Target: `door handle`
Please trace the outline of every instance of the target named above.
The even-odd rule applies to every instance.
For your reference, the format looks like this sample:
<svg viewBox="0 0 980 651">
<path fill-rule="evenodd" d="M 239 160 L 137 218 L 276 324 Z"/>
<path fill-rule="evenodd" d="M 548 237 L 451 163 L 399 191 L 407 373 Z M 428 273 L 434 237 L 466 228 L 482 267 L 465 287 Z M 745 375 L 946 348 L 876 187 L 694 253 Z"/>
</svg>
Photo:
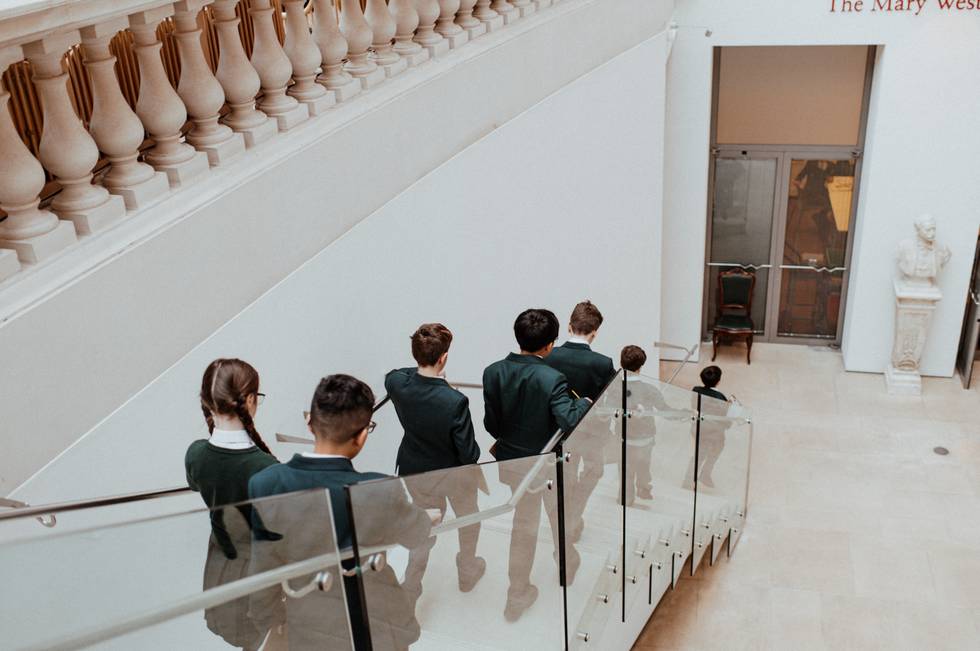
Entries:
<svg viewBox="0 0 980 651">
<path fill-rule="evenodd" d="M 772 264 L 765 264 L 759 265 L 738 263 L 716 262 L 709 262 L 706 266 L 713 267 L 734 267 L 749 268 L 755 270 L 772 268 Z"/>
<path fill-rule="evenodd" d="M 834 267 L 830 268 L 826 267 L 818 267 L 807 265 L 780 265 L 779 269 L 800 270 L 807 270 L 822 273 L 833 273 L 847 271 L 847 267 Z"/>
</svg>

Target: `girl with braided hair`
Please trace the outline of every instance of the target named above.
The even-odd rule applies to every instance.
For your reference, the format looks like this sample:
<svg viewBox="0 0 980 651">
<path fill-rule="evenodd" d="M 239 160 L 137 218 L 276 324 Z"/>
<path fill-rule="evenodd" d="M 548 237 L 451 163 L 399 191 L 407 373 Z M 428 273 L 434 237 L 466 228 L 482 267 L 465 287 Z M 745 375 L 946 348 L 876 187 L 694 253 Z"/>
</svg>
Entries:
<svg viewBox="0 0 980 651">
<path fill-rule="evenodd" d="M 204 371 L 200 394 L 201 407 L 210 434 L 210 438 L 193 441 L 185 455 L 186 476 L 190 488 L 200 492 L 205 503 L 210 509 L 211 529 L 204 575 L 204 590 L 247 576 L 251 554 L 252 524 L 251 506 L 244 504 L 229 508 L 220 507 L 248 501 L 248 482 L 252 475 L 267 467 L 278 463 L 256 429 L 254 418 L 263 394 L 259 392 L 259 374 L 250 364 L 238 359 L 216 359 Z M 210 630 L 232 645 L 244 649 L 259 649 L 266 631 L 259 631 L 248 617 L 248 597 L 205 610 L 205 619 Z"/>
</svg>

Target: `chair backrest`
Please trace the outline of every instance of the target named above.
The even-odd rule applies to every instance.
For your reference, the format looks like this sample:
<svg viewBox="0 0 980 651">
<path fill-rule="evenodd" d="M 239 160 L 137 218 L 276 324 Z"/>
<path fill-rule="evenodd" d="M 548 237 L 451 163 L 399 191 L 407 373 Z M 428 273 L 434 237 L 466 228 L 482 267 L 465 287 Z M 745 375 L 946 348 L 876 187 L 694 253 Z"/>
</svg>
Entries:
<svg viewBox="0 0 980 651">
<path fill-rule="evenodd" d="M 718 281 L 718 313 L 723 314 L 728 310 L 735 310 L 744 311 L 745 315 L 750 315 L 756 277 L 755 273 L 739 268 L 719 272 Z"/>
</svg>

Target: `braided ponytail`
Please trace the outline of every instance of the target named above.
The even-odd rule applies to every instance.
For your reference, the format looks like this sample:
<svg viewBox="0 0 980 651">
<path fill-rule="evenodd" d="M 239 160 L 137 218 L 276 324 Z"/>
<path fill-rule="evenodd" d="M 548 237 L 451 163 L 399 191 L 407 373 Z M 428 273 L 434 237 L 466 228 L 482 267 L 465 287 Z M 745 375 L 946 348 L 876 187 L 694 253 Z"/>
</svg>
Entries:
<svg viewBox="0 0 980 651">
<path fill-rule="evenodd" d="M 259 375 L 253 367 L 244 361 L 233 359 L 215 359 L 205 371 L 200 395 L 202 408 L 210 433 L 214 431 L 214 414 L 226 416 L 236 416 L 254 444 L 262 451 L 271 454 L 271 450 L 261 437 L 255 426 L 254 421 L 247 407 L 248 396 L 256 396 L 259 389 Z"/>
<path fill-rule="evenodd" d="M 254 422 L 243 400 L 235 403 L 235 412 L 239 419 L 242 423 L 246 432 L 257 447 L 268 454 L 272 454 L 270 449 L 261 437 L 254 424 Z"/>
</svg>

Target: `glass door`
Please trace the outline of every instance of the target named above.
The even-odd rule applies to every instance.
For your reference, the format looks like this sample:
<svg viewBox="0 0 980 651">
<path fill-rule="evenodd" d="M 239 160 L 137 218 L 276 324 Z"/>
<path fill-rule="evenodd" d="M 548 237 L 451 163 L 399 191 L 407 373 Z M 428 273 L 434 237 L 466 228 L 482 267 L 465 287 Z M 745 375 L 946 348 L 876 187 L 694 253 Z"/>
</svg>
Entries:
<svg viewBox="0 0 980 651">
<path fill-rule="evenodd" d="M 831 158 L 812 158 L 786 153 L 784 163 L 784 210 L 780 219 L 779 289 L 770 319 L 776 323 L 775 339 L 805 339 L 838 341 L 847 268 L 846 262 L 855 192 L 855 160 L 849 157 Z"/>
<path fill-rule="evenodd" d="M 764 334 L 767 323 L 767 295 L 769 291 L 772 248 L 780 158 L 778 154 L 743 151 L 720 152 L 714 162 L 707 270 L 707 331 L 711 329 L 717 313 L 718 299 L 718 278 L 721 273 L 732 269 L 741 268 L 756 273 L 756 281 L 752 302 L 751 315 L 756 333 Z"/>
</svg>

